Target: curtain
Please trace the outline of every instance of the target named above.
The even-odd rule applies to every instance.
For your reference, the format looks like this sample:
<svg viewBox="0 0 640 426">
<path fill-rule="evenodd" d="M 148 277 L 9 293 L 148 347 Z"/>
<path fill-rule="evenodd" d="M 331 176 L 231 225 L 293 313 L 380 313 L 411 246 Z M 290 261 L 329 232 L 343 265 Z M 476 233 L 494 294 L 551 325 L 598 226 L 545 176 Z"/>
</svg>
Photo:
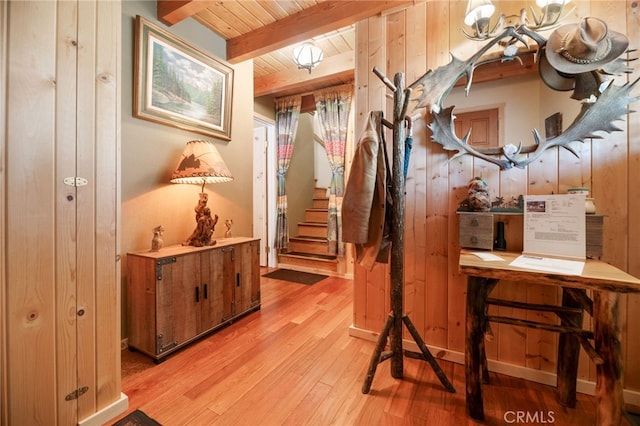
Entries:
<svg viewBox="0 0 640 426">
<path fill-rule="evenodd" d="M 287 218 L 287 197 L 285 187 L 286 174 L 290 163 L 298 124 L 298 119 L 300 114 L 301 100 L 301 96 L 294 96 L 276 99 L 276 130 L 277 134 L 278 178 L 277 219 L 275 249 L 280 250 L 288 249 L 289 239 L 289 228 Z"/>
<path fill-rule="evenodd" d="M 328 232 L 327 237 L 329 245 L 329 252 L 341 256 L 345 254 L 345 245 L 342 239 L 342 204 L 345 184 L 344 180 L 345 158 L 349 116 L 353 92 L 353 85 L 349 84 L 325 89 L 314 92 L 319 128 L 319 133 L 324 143 L 328 160 L 331 168 L 332 174 L 329 196 L 328 219 Z"/>
</svg>

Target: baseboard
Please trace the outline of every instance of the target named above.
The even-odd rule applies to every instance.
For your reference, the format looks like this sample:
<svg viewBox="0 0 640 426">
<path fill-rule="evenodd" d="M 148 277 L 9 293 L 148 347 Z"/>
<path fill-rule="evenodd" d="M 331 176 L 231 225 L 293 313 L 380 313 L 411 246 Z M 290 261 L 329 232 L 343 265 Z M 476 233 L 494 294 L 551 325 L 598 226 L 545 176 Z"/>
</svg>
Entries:
<svg viewBox="0 0 640 426">
<path fill-rule="evenodd" d="M 109 423 L 113 419 L 125 412 L 128 408 L 129 404 L 128 396 L 123 393 L 121 393 L 120 399 L 90 416 L 78 422 L 78 426 L 101 426 Z"/>
<path fill-rule="evenodd" d="M 488 360 L 488 367 L 490 371 L 539 383 L 552 386 L 556 386 L 557 378 L 555 373 L 543 371 L 498 361 Z M 453 351 L 435 346 L 427 345 L 428 349 L 436 359 L 440 359 L 460 364 L 464 364 L 464 353 Z M 349 329 L 349 335 L 355 337 L 375 342 L 377 342 L 379 333 L 366 330 L 351 325 Z M 595 382 L 578 379 L 576 385 L 577 392 L 589 395 L 595 395 L 595 390 L 596 386 Z M 624 389 L 623 392 L 625 403 L 640 407 L 640 392 L 632 390 Z M 414 341 L 403 339 L 403 347 L 411 351 L 420 352 L 420 350 Z"/>
</svg>

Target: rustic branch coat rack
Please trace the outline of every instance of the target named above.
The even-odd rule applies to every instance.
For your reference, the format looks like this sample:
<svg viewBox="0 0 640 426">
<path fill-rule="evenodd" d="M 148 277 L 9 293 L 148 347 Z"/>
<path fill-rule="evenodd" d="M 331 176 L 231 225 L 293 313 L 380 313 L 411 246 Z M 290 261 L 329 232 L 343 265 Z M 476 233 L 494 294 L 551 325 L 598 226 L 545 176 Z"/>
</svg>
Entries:
<svg viewBox="0 0 640 426">
<path fill-rule="evenodd" d="M 391 375 L 395 378 L 403 378 L 403 356 L 424 360 L 428 362 L 445 388 L 450 392 L 455 393 L 455 389 L 429 350 L 408 315 L 403 314 L 403 294 L 404 276 L 403 272 L 404 256 L 404 236 L 405 198 L 404 167 L 405 155 L 404 150 L 406 117 L 412 90 L 404 86 L 404 74 L 397 72 L 392 83 L 378 68 L 372 70 L 393 93 L 393 123 L 383 120 L 383 124 L 393 130 L 393 142 L 391 196 L 393 201 L 391 227 L 391 310 L 374 350 L 362 391 L 366 395 L 370 390 L 371 386 L 378 364 L 390 358 L 391 362 Z M 420 353 L 403 350 L 402 329 L 403 323 L 422 352 Z M 390 337 L 390 351 L 384 350 Z"/>
</svg>

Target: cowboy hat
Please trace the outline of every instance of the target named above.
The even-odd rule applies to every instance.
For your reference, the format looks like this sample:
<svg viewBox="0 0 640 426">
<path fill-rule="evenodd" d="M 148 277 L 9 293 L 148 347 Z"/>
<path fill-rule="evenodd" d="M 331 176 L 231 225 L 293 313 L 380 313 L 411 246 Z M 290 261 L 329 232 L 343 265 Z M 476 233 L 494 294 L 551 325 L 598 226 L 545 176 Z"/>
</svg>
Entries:
<svg viewBox="0 0 640 426">
<path fill-rule="evenodd" d="M 558 91 L 569 91 L 573 89 L 575 85 L 574 75 L 559 72 L 549 64 L 549 62 L 546 56 L 546 48 L 541 48 L 538 63 L 538 69 L 540 77 L 545 84 L 552 89 Z"/>
<path fill-rule="evenodd" d="M 563 73 L 557 70 L 550 65 L 546 57 L 546 49 L 543 47 L 540 51 L 538 62 L 538 68 L 541 79 L 545 85 L 554 90 L 559 91 L 573 91 L 571 98 L 578 100 L 587 99 L 593 94 L 596 94 L 602 81 L 600 74 L 596 71 L 590 71 L 577 74 L 569 74 Z"/>
<path fill-rule="evenodd" d="M 629 44 L 627 37 L 623 34 L 608 30 L 606 23 L 598 18 L 586 17 L 576 24 L 569 24 L 561 26 L 550 35 L 546 45 L 546 55 L 549 62 L 556 70 L 569 74 L 577 74 L 598 69 L 612 61 L 625 52 Z"/>
</svg>

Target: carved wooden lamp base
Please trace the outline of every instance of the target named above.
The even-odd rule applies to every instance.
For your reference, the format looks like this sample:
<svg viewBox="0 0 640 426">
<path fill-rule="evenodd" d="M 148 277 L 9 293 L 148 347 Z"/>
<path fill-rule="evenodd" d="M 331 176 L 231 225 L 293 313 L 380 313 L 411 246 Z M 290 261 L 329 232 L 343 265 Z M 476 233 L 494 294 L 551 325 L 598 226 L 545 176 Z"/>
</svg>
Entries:
<svg viewBox="0 0 640 426">
<path fill-rule="evenodd" d="M 218 215 L 211 216 L 211 211 L 209 207 L 207 207 L 208 194 L 202 191 L 199 195 L 199 201 L 195 208 L 196 218 L 196 227 L 192 233 L 181 245 L 185 246 L 189 245 L 199 247 L 216 245 L 216 240 L 212 238 L 218 218 Z"/>
</svg>

